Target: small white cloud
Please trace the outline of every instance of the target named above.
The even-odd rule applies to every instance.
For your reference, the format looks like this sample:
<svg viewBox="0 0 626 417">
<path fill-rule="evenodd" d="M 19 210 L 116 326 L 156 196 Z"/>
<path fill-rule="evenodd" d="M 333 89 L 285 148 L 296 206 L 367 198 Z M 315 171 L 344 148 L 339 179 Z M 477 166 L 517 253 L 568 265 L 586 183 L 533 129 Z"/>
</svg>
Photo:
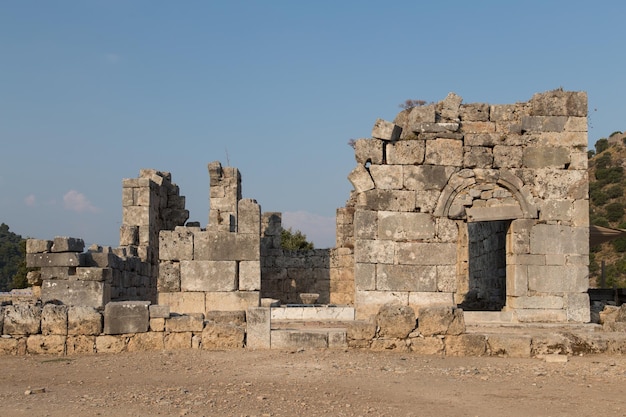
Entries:
<svg viewBox="0 0 626 417">
<path fill-rule="evenodd" d="M 65 209 L 78 212 L 88 212 L 95 213 L 99 211 L 99 209 L 91 204 L 85 195 L 75 190 L 70 190 L 63 196 L 63 200 Z"/>
<path fill-rule="evenodd" d="M 285 229 L 291 227 L 294 231 L 299 230 L 306 235 L 308 241 L 312 241 L 316 248 L 330 248 L 335 246 L 336 221 L 335 217 L 326 217 L 304 211 L 299 211 L 295 212 L 282 212 L 282 224 Z"/>
<path fill-rule="evenodd" d="M 34 194 L 29 194 L 24 200 L 24 201 L 26 205 L 31 207 L 35 205 L 36 203 L 36 198 Z"/>
</svg>

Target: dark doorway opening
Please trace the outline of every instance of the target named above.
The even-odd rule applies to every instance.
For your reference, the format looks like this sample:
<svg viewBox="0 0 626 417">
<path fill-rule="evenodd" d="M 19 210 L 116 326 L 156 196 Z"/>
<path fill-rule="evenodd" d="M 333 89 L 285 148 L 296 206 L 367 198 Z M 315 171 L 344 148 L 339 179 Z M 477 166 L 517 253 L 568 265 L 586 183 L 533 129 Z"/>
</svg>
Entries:
<svg viewBox="0 0 626 417">
<path fill-rule="evenodd" d="M 468 280 L 469 288 L 464 300 L 460 305 L 466 311 L 501 311 L 506 304 L 506 249 L 507 235 L 511 220 L 493 221 L 471 222 L 467 224 L 468 228 Z"/>
</svg>

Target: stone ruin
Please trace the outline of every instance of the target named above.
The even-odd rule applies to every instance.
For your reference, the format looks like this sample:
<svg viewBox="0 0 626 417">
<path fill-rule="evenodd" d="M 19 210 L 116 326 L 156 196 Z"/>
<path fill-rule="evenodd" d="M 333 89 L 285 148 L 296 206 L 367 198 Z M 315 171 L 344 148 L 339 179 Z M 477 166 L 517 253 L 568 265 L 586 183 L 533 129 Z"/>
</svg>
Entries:
<svg viewBox="0 0 626 417">
<path fill-rule="evenodd" d="M 409 346 L 408 338 L 439 337 L 439 341 L 420 342 L 440 353 L 445 334 L 453 351 L 467 322 L 580 324 L 590 322 L 588 290 L 589 218 L 587 163 L 587 94 L 557 90 L 535 95 L 527 102 L 506 105 L 466 104 L 452 92 L 441 102 L 402 110 L 393 122 L 377 119 L 371 137 L 354 141 L 356 166 L 348 178 L 354 187 L 345 206 L 337 210 L 336 248 L 291 252 L 280 247 L 281 213 L 263 213 L 256 200 L 242 198 L 239 170 L 210 162 L 210 204 L 207 227 L 189 220 L 184 200 L 169 173 L 144 169 L 136 179 L 124 179 L 122 193 L 123 215 L 119 248 L 92 246 L 85 251 L 82 239 L 28 240 L 27 264 L 39 270 L 28 275 L 40 304 L 17 303 L 3 307 L 4 334 L 17 337 L 0 339 L 0 351 L 18 352 L 59 351 L 119 351 L 145 348 L 288 347 L 303 336 L 279 323 L 297 320 L 327 320 L 344 323 L 348 331 L 329 329 L 307 340 L 319 340 L 318 347 L 372 347 Z M 319 293 L 318 304 L 304 309 L 297 307 L 302 293 Z M 51 333 L 63 337 L 63 348 L 49 349 Z M 447 320 L 444 330 L 427 330 Z M 63 322 L 56 331 L 49 330 L 55 320 Z"/>
</svg>

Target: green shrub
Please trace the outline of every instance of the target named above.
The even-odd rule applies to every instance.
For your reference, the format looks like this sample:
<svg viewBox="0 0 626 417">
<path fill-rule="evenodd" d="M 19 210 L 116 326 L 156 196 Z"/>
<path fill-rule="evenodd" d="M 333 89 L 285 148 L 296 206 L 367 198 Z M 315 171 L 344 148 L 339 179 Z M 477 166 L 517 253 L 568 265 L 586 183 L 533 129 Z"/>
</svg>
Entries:
<svg viewBox="0 0 626 417">
<path fill-rule="evenodd" d="M 607 194 L 606 194 L 601 190 L 594 190 L 594 191 L 590 193 L 590 197 L 593 203 L 597 206 L 602 206 L 607 203 L 609 198 Z"/>
<path fill-rule="evenodd" d="M 609 223 L 607 219 L 604 217 L 598 216 L 591 219 L 591 224 L 598 226 L 605 227 L 609 227 Z"/>
<path fill-rule="evenodd" d="M 609 145 L 608 139 L 604 138 L 600 138 L 595 144 L 596 155 L 608 149 Z"/>
<path fill-rule="evenodd" d="M 621 184 L 615 184 L 606 188 L 606 193 L 609 198 L 612 199 L 620 197 L 624 195 L 624 186 Z"/>
<path fill-rule="evenodd" d="M 613 247 L 616 251 L 621 253 L 626 252 L 626 237 L 621 237 L 611 241 L 611 243 Z"/>
<path fill-rule="evenodd" d="M 607 220 L 612 223 L 621 220 L 624 214 L 624 205 L 618 202 L 614 202 L 609 204 L 605 206 Z"/>
<path fill-rule="evenodd" d="M 292 250 L 310 250 L 314 249 L 314 245 L 306 240 L 306 235 L 301 232 L 302 231 L 296 230 L 294 233 L 291 228 L 281 230 L 281 245 L 283 249 Z"/>
<path fill-rule="evenodd" d="M 594 160 L 596 169 L 606 168 L 610 165 L 612 161 L 611 157 L 611 153 L 608 152 L 598 157 Z"/>
<path fill-rule="evenodd" d="M 617 183 L 621 181 L 623 177 L 624 169 L 620 165 L 616 167 L 602 168 L 596 170 L 596 179 L 605 183 Z"/>
</svg>

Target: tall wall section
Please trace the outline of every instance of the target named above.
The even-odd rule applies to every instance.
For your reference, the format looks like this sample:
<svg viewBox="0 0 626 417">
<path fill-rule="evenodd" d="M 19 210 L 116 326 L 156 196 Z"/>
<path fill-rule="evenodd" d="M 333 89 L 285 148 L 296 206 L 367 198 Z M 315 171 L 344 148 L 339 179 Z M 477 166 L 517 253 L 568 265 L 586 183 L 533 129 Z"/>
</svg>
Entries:
<svg viewBox="0 0 626 417">
<path fill-rule="evenodd" d="M 356 315 L 364 317 L 377 312 L 380 306 L 388 302 L 396 302 L 416 308 L 434 305 L 462 305 L 470 299 L 493 306 L 500 293 L 503 317 L 522 322 L 585 322 L 589 321 L 588 280 L 589 227 L 588 216 L 587 140 L 587 97 L 585 93 L 556 90 L 533 96 L 528 102 L 507 105 L 463 104 L 461 97 L 452 93 L 439 103 L 407 109 L 399 113 L 394 122 L 376 121 L 371 138 L 357 140 L 355 144 L 356 167 L 348 176 L 354 188 L 346 207 L 338 212 L 338 247 L 353 248 Z M 488 240 L 485 248 L 470 251 L 470 242 L 483 240 L 484 227 L 467 227 L 476 222 L 500 222 L 505 238 Z M 478 266 L 490 257 L 499 258 L 493 268 Z M 500 279 L 497 272 L 504 269 L 504 276 Z"/>
</svg>

